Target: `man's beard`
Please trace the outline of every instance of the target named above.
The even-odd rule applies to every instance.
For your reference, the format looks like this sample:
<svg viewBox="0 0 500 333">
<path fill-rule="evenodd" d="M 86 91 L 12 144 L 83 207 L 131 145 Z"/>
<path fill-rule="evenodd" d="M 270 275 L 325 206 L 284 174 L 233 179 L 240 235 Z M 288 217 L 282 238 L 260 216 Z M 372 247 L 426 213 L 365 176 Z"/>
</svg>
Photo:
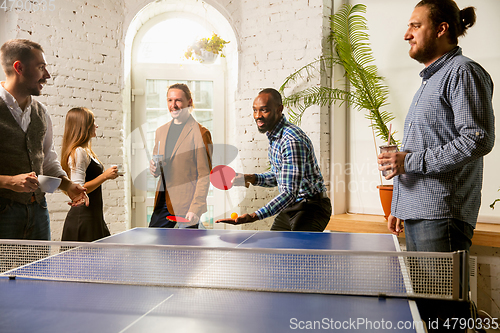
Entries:
<svg viewBox="0 0 500 333">
<path fill-rule="evenodd" d="M 437 47 L 435 41 L 434 42 L 431 40 L 427 40 L 418 50 L 412 54 L 411 50 L 409 51 L 410 57 L 414 59 L 419 62 L 424 64 L 434 59 L 436 55 L 436 51 Z"/>
<path fill-rule="evenodd" d="M 274 128 L 282 117 L 278 118 L 279 116 L 275 114 L 271 117 L 266 119 L 264 122 L 264 126 L 260 127 L 257 124 L 258 131 L 261 133 L 265 133 L 274 129 Z"/>
<path fill-rule="evenodd" d="M 41 91 L 35 88 L 29 88 L 28 91 L 29 95 L 36 96 L 40 96 L 41 92 Z"/>
<path fill-rule="evenodd" d="M 41 94 L 41 89 L 38 89 L 38 85 L 37 87 L 28 87 L 27 90 L 28 94 L 34 96 L 40 96 Z M 44 85 L 46 84 L 46 80 L 41 80 L 37 82 L 37 86 L 38 84 L 42 84 L 42 90 Z"/>
</svg>

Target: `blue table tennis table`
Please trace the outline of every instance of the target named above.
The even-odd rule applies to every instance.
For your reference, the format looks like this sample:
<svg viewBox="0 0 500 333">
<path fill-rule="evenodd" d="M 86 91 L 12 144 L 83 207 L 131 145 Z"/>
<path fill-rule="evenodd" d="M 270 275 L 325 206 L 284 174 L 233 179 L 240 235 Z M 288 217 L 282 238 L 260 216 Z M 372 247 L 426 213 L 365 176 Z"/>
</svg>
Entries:
<svg viewBox="0 0 500 333">
<path fill-rule="evenodd" d="M 49 281 L 23 278 L 10 279 L 5 276 L 0 276 L 0 333 L 35 332 L 94 332 L 99 333 L 138 332 L 191 332 L 238 333 L 310 331 L 317 332 L 330 330 L 372 332 L 394 331 L 399 332 L 423 332 L 422 327 L 413 323 L 420 323 L 420 317 L 414 301 L 402 298 L 279 292 L 267 292 L 208 288 L 170 287 Z M 149 244 L 227 248 L 349 250 L 354 251 L 399 251 L 399 246 L 395 236 L 387 234 L 370 234 L 246 231 L 135 228 L 104 239 L 99 242 L 131 244 Z"/>
</svg>

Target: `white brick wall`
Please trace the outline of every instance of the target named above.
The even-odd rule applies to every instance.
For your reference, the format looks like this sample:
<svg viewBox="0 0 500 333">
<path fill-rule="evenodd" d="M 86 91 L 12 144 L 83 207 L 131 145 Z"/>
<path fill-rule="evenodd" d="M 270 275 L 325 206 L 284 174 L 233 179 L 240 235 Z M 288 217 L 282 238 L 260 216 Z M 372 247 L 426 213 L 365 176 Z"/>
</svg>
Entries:
<svg viewBox="0 0 500 333">
<path fill-rule="evenodd" d="M 57 0 L 55 11 L 24 12 L 20 11 L 7 16 L 11 29 L 5 33 L 7 38 L 27 38 L 41 43 L 45 51 L 52 77 L 39 100 L 46 104 L 53 118 L 56 149 L 59 152 L 66 111 L 75 106 L 87 106 L 95 112 L 99 137 L 93 140 L 93 147 L 105 166 L 123 162 L 121 91 L 123 79 L 122 71 L 123 33 L 123 17 L 127 11 L 137 7 L 136 2 L 115 0 L 95 1 L 71 1 Z M 223 7 L 234 16 L 228 18 L 241 39 L 240 52 L 239 86 L 234 103 L 236 112 L 234 131 L 229 133 L 228 142 L 234 142 L 240 150 L 244 172 L 263 172 L 267 167 L 267 139 L 256 130 L 251 114 L 251 106 L 253 99 L 259 90 L 266 87 L 278 87 L 289 73 L 322 54 L 323 25 L 330 9 L 320 0 L 304 2 L 291 0 L 270 2 L 265 0 L 236 2 L 221 0 L 213 4 Z M 103 184 L 105 218 L 112 231 L 124 231 L 128 215 L 122 201 L 125 196 L 123 178 Z M 319 161 L 323 143 L 328 141 L 328 131 L 322 130 L 320 110 L 311 111 L 302 127 L 312 138 Z M 68 208 L 64 194 L 48 195 L 52 224 L 52 239 L 59 239 L 64 218 Z M 277 194 L 273 189 L 255 188 L 256 194 L 247 195 L 241 208 L 242 212 L 256 210 Z M 270 221 L 253 225 L 268 229 Z M 245 129 L 244 133 L 235 132 L 241 128 Z"/>
<path fill-rule="evenodd" d="M 123 163 L 122 142 L 122 116 L 120 88 L 121 76 L 121 51 L 118 47 L 122 33 L 122 1 L 115 0 L 97 1 L 78 1 L 56 0 L 54 11 L 47 11 L 6 13 L 9 27 L 18 27 L 4 32 L 6 38 L 27 38 L 40 43 L 44 49 L 52 77 L 38 99 L 46 105 L 52 117 L 56 150 L 59 154 L 64 126 L 65 113 L 71 108 L 77 106 L 84 106 L 93 110 L 98 126 L 98 138 L 93 140 L 93 148 L 107 168 L 112 164 Z M 105 218 L 112 232 L 125 231 L 125 222 L 128 216 L 121 199 L 124 195 L 123 176 L 103 184 L 103 191 L 105 210 Z M 68 198 L 61 193 L 47 195 L 51 220 L 52 240 L 60 239 L 64 219 L 69 208 L 67 204 Z"/>
<path fill-rule="evenodd" d="M 19 27 L 6 32 L 7 38 L 28 38 L 41 43 L 44 48 L 53 78 L 45 88 L 40 100 L 47 105 L 54 122 L 55 143 L 59 152 L 66 111 L 75 106 L 86 106 L 94 111 L 99 128 L 98 137 L 93 142 L 93 147 L 105 165 L 123 163 L 121 91 L 123 79 L 122 62 L 123 30 L 127 28 L 122 26 L 124 13 L 131 8 L 138 8 L 134 2 L 113 0 L 99 1 L 71 1 L 57 0 L 55 12 L 13 12 L 6 18 L 17 22 L 7 25 Z M 240 52 L 239 86 L 234 103 L 236 112 L 234 131 L 229 133 L 228 142 L 234 142 L 240 150 L 244 172 L 263 172 L 267 167 L 267 139 L 256 130 L 251 114 L 251 106 L 253 99 L 259 90 L 266 87 L 278 87 L 288 74 L 321 54 L 325 20 L 330 10 L 323 0 L 307 1 L 274 1 L 257 0 L 237 2 L 221 0 L 216 3 L 234 16 L 228 18 L 241 39 Z M 123 177 L 118 180 L 105 183 L 103 187 L 106 220 L 113 231 L 123 230 L 128 214 L 119 200 L 114 199 L 113 195 L 124 198 Z M 311 110 L 303 127 L 313 140 L 318 160 L 329 135 L 327 130 L 322 130 L 320 110 Z M 48 195 L 52 224 L 53 239 L 59 239 L 64 218 L 68 208 L 63 194 Z M 256 188 L 256 193 L 240 207 L 242 211 L 254 211 L 276 195 L 275 190 Z M 268 229 L 270 221 L 255 225 Z M 244 133 L 235 132 L 241 128 L 245 129 Z M 285 50 L 282 45 L 289 46 Z"/>
</svg>

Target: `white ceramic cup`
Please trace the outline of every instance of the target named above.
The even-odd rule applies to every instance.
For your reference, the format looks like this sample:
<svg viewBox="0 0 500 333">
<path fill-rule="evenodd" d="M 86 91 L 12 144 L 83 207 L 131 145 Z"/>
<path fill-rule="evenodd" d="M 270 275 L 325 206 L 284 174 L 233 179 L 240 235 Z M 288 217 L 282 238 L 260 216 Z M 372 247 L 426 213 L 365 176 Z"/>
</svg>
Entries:
<svg viewBox="0 0 500 333">
<path fill-rule="evenodd" d="M 117 168 L 117 175 L 119 176 L 123 176 L 125 173 L 124 169 L 122 164 L 115 164 L 117 165 L 113 165 L 111 166 L 116 166 Z"/>
<path fill-rule="evenodd" d="M 43 175 L 38 175 L 39 188 L 40 188 L 42 192 L 49 193 L 53 193 L 59 186 L 61 182 L 61 178 Z"/>
</svg>

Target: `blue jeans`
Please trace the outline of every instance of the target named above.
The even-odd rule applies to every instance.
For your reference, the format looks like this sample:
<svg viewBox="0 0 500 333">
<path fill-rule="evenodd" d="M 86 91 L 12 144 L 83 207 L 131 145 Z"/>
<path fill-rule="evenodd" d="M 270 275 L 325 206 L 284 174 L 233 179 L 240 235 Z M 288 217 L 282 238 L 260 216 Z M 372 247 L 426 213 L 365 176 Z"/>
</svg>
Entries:
<svg viewBox="0 0 500 333">
<path fill-rule="evenodd" d="M 460 250 L 464 250 L 468 251 L 472 243 L 471 240 L 473 236 L 474 229 L 470 224 L 456 219 L 448 218 L 443 219 L 429 220 L 404 220 L 406 243 L 407 251 L 440 252 L 452 252 Z"/>
<path fill-rule="evenodd" d="M 452 252 L 460 250 L 469 250 L 474 230 L 470 224 L 456 219 L 446 218 L 447 219 L 425 220 L 405 220 L 404 223 L 407 251 L 440 252 Z M 416 301 L 421 317 L 427 324 L 430 332 L 465 332 L 465 330 L 453 329 L 447 330 L 446 323 L 452 322 L 452 318 L 470 318 L 469 306 L 468 302 L 453 302 L 446 300 L 422 299 L 417 299 Z M 419 267 L 418 261 L 413 269 L 420 276 L 425 276 L 430 282 L 436 275 L 430 267 Z"/>
<path fill-rule="evenodd" d="M 22 204 L 9 199 L 0 198 L 0 238 L 5 239 L 18 239 L 41 240 L 50 240 L 51 236 L 50 231 L 50 219 L 47 207 L 47 203 L 45 198 L 39 203 L 35 202 L 27 204 Z"/>
</svg>

